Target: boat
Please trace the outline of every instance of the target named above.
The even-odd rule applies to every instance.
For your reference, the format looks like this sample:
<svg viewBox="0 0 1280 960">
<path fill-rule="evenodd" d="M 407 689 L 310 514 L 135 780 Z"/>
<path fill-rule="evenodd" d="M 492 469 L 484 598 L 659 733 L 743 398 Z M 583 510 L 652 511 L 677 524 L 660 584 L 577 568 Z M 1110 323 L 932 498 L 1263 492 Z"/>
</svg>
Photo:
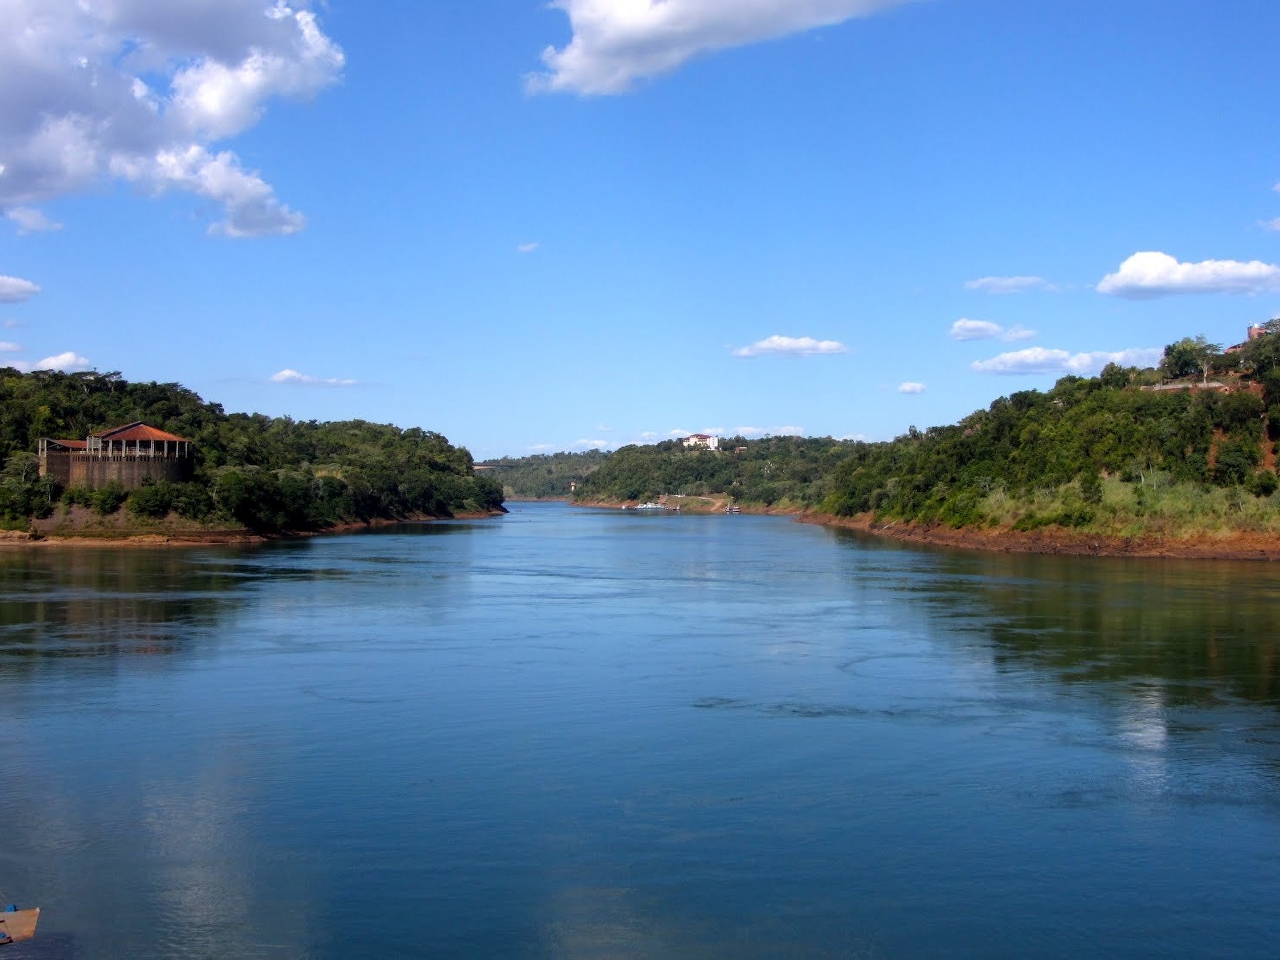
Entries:
<svg viewBox="0 0 1280 960">
<path fill-rule="evenodd" d="M 11 903 L 0 915 L 0 945 L 7 945 L 31 939 L 35 933 L 40 912 L 39 908 L 21 910 Z"/>
</svg>

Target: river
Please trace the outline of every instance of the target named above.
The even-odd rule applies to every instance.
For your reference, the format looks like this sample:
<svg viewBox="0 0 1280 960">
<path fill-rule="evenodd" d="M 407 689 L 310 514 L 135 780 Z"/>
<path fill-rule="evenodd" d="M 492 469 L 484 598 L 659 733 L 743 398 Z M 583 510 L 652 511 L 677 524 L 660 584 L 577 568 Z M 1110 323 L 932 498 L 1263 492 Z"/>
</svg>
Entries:
<svg viewBox="0 0 1280 960">
<path fill-rule="evenodd" d="M 1267 565 L 997 555 L 929 550 L 769 517 L 645 515 L 515 503 L 509 516 L 248 547 L 176 549 L 18 549 L 0 553 L 0 896 L 44 909 L 36 940 L 7 949 L 6 960 L 126 958 L 675 957 L 1274 957 L 1280 932 L 1280 569 Z"/>
</svg>

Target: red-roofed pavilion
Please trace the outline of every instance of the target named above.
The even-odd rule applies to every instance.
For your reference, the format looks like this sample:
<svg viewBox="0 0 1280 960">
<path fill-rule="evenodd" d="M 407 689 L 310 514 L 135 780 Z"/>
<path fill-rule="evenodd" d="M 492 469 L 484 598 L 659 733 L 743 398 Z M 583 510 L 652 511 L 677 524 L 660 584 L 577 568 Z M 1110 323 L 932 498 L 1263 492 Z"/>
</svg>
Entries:
<svg viewBox="0 0 1280 960">
<path fill-rule="evenodd" d="M 191 457 L 191 441 L 139 421 L 92 434 L 85 440 L 59 440 L 44 438 L 39 441 L 40 471 L 42 476 L 51 476 L 65 487 L 81 486 L 93 489 L 114 481 L 129 489 L 137 489 L 146 479 L 180 481 L 190 477 Z"/>
</svg>

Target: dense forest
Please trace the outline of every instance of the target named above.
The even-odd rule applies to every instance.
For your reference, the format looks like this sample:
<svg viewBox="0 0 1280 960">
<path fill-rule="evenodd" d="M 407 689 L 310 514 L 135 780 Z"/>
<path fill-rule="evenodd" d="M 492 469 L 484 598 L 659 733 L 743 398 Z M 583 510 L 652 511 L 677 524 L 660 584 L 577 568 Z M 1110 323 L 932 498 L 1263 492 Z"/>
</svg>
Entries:
<svg viewBox="0 0 1280 960">
<path fill-rule="evenodd" d="M 592 450 L 587 452 L 546 454 L 519 458 L 508 457 L 485 461 L 476 466 L 484 475 L 500 484 L 507 499 L 568 499 L 574 491 L 573 485 L 580 484 L 608 458 L 608 454 L 600 450 Z"/>
<path fill-rule="evenodd" d="M 856 449 L 850 444 L 828 438 L 772 437 L 751 441 L 738 436 L 721 440 L 720 450 L 686 449 L 678 439 L 647 446 L 625 446 L 616 451 L 578 488 L 577 499 L 612 501 L 653 500 L 664 495 L 705 496 L 723 494 L 740 504 L 801 509 L 815 507 L 830 493 L 830 481 L 836 469 Z"/>
<path fill-rule="evenodd" d="M 118 374 L 37 372 L 26 374 L 0 368 L 0 516 L 10 527 L 76 503 L 107 515 L 123 507 L 136 517 L 158 519 L 173 514 L 192 522 L 240 525 L 258 531 L 313 530 L 348 521 L 492 511 L 501 507 L 501 486 L 474 473 L 471 455 L 437 433 L 358 421 L 322 423 L 225 412 L 220 404 L 204 402 L 196 393 L 175 384 L 129 383 Z M 59 489 L 50 478 L 39 478 L 36 447 L 39 437 L 82 439 L 93 432 L 135 421 L 143 422 L 193 440 L 195 464 L 191 482 L 150 484 L 130 493 L 112 485 L 95 491 Z"/>
<path fill-rule="evenodd" d="M 915 430 L 888 442 L 871 443 L 799 438 L 727 439 L 719 451 L 687 450 L 678 442 L 620 448 L 578 489 L 579 501 L 635 501 L 676 494 L 721 494 L 745 505 L 809 508 L 838 516 L 874 514 L 877 518 L 952 525 L 1005 524 L 1022 530 L 1052 525 L 1131 533 L 1193 527 L 1280 530 L 1280 503 L 1276 495 L 1275 442 L 1280 433 L 1280 321 L 1273 321 L 1239 351 L 1227 352 L 1197 336 L 1168 345 L 1160 369 L 1108 367 L 1096 378 L 1064 377 L 1049 391 L 1027 390 L 1003 397 L 952 426 Z"/>
</svg>

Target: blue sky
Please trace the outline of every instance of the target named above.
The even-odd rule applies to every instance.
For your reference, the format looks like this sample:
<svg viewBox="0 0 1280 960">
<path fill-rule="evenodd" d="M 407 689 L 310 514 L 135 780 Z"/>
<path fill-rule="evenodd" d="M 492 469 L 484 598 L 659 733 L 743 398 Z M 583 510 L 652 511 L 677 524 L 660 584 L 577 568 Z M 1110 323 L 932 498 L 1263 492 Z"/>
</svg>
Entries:
<svg viewBox="0 0 1280 960">
<path fill-rule="evenodd" d="M 309 419 L 361 418 L 434 428 L 483 457 L 653 440 L 679 432 L 744 431 L 889 438 L 908 428 L 953 422 L 998 396 L 1097 369 L 1110 358 L 1139 363 L 1184 334 L 1236 343 L 1248 324 L 1280 314 L 1280 127 L 1274 120 L 1280 5 L 1270 2 L 923 0 L 542 0 L 440 4 L 219 0 L 0 0 L 0 364 L 123 372 L 128 379 L 181 382 L 227 408 Z"/>
</svg>

